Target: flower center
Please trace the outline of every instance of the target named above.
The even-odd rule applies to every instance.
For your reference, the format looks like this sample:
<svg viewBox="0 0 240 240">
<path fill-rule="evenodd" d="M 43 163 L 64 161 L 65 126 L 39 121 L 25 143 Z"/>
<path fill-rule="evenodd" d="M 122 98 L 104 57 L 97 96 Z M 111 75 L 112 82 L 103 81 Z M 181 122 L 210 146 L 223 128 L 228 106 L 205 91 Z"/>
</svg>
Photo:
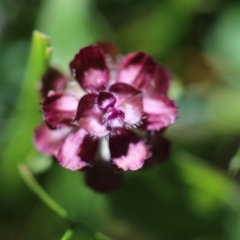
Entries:
<svg viewBox="0 0 240 240">
<path fill-rule="evenodd" d="M 115 97 L 112 93 L 108 92 L 103 92 L 105 91 L 101 92 L 100 92 L 97 99 L 97 104 L 100 110 L 106 111 L 108 108 L 112 108 L 116 102 L 116 98 Z"/>
<path fill-rule="evenodd" d="M 109 130 L 113 129 L 111 128 L 122 127 L 124 123 L 124 119 L 125 115 L 124 112 L 118 109 L 113 108 L 109 108 L 105 114 L 104 114 L 103 118 L 103 122 Z"/>
</svg>

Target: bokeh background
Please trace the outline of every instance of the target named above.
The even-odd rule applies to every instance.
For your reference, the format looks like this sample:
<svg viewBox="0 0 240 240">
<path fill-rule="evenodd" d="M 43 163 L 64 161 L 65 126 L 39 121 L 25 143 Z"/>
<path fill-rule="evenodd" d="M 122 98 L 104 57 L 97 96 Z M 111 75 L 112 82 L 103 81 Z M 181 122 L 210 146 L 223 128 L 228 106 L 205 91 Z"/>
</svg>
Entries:
<svg viewBox="0 0 240 240">
<path fill-rule="evenodd" d="M 21 162 L 27 164 L 39 182 L 52 198 L 65 208 L 76 222 L 82 222 L 116 240 L 240 240 L 240 176 L 238 172 L 240 165 L 240 88 L 240 2 L 236 0 L 114 0 L 0 0 L 0 7 L 0 236 L 0 240 L 60 240 L 67 227 L 25 186 L 19 175 L 17 166 Z M 122 53 L 141 50 L 153 55 L 156 60 L 169 67 L 174 75 L 170 94 L 177 102 L 179 109 L 179 118 L 174 126 L 168 129 L 165 136 L 172 141 L 171 153 L 167 161 L 158 167 L 125 174 L 122 186 L 114 192 L 107 195 L 98 194 L 85 187 L 83 175 L 63 169 L 49 159 L 37 155 L 32 145 L 32 135 L 33 127 L 41 122 L 41 118 L 36 79 L 29 79 L 29 72 L 34 75 L 35 66 L 27 67 L 33 29 L 41 31 L 50 37 L 53 50 L 51 64 L 69 74 L 68 63 L 79 49 L 98 40 L 108 40 L 116 44 Z M 79 228 L 72 239 L 95 239 Z"/>
</svg>

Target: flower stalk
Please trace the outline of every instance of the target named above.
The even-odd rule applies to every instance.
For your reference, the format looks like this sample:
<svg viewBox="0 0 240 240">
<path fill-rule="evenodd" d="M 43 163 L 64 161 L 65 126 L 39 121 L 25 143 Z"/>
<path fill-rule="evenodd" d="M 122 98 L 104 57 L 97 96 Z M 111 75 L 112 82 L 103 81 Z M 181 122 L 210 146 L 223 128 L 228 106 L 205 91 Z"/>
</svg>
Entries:
<svg viewBox="0 0 240 240">
<path fill-rule="evenodd" d="M 70 228 L 68 229 L 66 230 L 68 231 L 66 231 L 61 239 L 62 240 L 68 240 L 72 238 L 70 237 L 72 237 L 74 233 L 72 229 Z"/>
<path fill-rule="evenodd" d="M 89 235 L 93 237 L 93 239 L 100 240 L 110 240 L 110 238 L 99 232 L 92 229 L 83 223 L 76 223 L 70 219 L 68 214 L 66 210 L 63 208 L 50 197 L 47 193 L 39 184 L 36 180 L 31 172 L 25 164 L 21 163 L 20 163 L 18 167 L 19 172 L 21 177 L 26 184 L 30 189 L 30 190 L 34 192 L 43 203 L 54 212 L 54 214 L 58 216 L 68 227 L 67 231 L 65 233 L 62 238 L 62 240 L 69 240 L 73 235 L 75 227 L 76 228 L 78 228 L 85 232 Z"/>
</svg>

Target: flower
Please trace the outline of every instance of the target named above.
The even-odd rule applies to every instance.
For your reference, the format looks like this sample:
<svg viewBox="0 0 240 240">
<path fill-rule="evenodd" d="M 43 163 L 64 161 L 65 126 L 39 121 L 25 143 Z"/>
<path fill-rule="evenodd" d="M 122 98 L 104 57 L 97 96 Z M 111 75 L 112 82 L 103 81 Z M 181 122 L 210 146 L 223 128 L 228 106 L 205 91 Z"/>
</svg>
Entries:
<svg viewBox="0 0 240 240">
<path fill-rule="evenodd" d="M 119 56 L 115 47 L 107 43 L 99 43 L 82 48 L 74 57 L 70 64 L 72 76 L 75 80 L 69 80 L 56 70 L 50 68 L 43 78 L 41 89 L 43 118 L 45 123 L 35 129 L 34 143 L 37 149 L 47 155 L 54 156 L 62 167 L 75 171 L 86 170 L 86 184 L 101 192 L 111 190 L 120 183 L 120 172 L 130 170 L 135 171 L 146 165 L 147 159 L 156 159 L 151 153 L 157 153 L 154 139 L 154 149 L 147 145 L 152 141 L 146 142 L 145 136 L 150 132 L 154 135 L 174 123 L 177 115 L 177 109 L 174 101 L 167 97 L 171 77 L 167 69 L 157 63 L 148 55 L 142 52 L 132 53 L 125 56 Z M 115 179 L 110 185 L 106 176 Z"/>
</svg>

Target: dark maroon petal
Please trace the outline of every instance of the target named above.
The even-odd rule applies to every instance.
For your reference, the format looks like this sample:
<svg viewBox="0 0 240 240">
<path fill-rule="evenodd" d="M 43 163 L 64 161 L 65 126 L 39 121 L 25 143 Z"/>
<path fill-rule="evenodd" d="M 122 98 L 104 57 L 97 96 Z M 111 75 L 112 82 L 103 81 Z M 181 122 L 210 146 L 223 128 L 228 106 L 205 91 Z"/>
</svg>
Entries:
<svg viewBox="0 0 240 240">
<path fill-rule="evenodd" d="M 108 135 L 109 132 L 103 122 L 103 114 L 104 114 L 99 108 L 97 104 L 97 99 L 98 95 L 94 93 L 90 93 L 92 94 L 87 94 L 82 97 L 79 102 L 77 113 L 75 120 L 76 123 L 84 129 L 90 134 L 97 137 L 102 137 Z"/>
<path fill-rule="evenodd" d="M 145 161 L 144 166 L 145 167 L 153 167 L 157 166 L 162 163 L 168 158 L 170 151 L 170 144 L 171 144 L 169 140 L 165 138 L 158 134 L 153 134 L 150 138 L 148 142 L 148 144 L 150 147 L 150 148 L 152 155 L 150 158 Z"/>
<path fill-rule="evenodd" d="M 106 110 L 110 107 L 113 107 L 116 101 L 116 99 L 114 95 L 112 93 L 108 92 L 100 92 L 98 95 L 97 101 L 98 107 L 102 110 Z"/>
<path fill-rule="evenodd" d="M 43 124 L 36 128 L 34 132 L 35 133 L 34 138 L 34 144 L 37 150 L 45 154 L 45 155 L 52 156 L 56 154 L 63 141 L 66 137 L 71 131 L 72 128 L 68 127 L 63 128 L 54 130 L 49 129 L 47 125 Z"/>
<path fill-rule="evenodd" d="M 133 132 L 125 130 L 126 129 L 121 129 L 117 134 L 110 137 L 109 142 L 111 157 L 113 164 L 117 166 L 120 169 L 125 170 L 123 171 L 130 170 L 134 171 L 140 169 L 143 165 L 145 160 L 151 156 L 150 152 L 147 146 L 143 140 Z"/>
<path fill-rule="evenodd" d="M 109 75 L 109 71 L 106 65 L 105 59 L 102 51 L 100 47 L 96 45 L 97 46 L 89 46 L 84 48 L 80 50 L 78 54 L 76 54 L 74 58 L 70 64 L 70 66 L 73 76 L 85 90 L 97 90 L 104 89 L 106 86 L 108 82 Z"/>
<path fill-rule="evenodd" d="M 63 167 L 71 170 L 74 171 L 80 170 L 90 165 L 94 161 L 95 155 L 97 151 L 98 145 L 98 141 L 94 140 L 89 136 L 85 130 L 81 129 L 76 132 L 71 134 L 66 138 L 61 147 L 58 153 L 57 158 L 59 162 L 59 164 Z"/>
<path fill-rule="evenodd" d="M 162 94 L 167 95 L 168 90 L 169 90 L 171 78 L 172 78 L 171 74 L 168 69 L 161 65 L 157 65 L 154 72 L 152 75 L 150 74 L 149 81 L 151 81 L 151 76 L 153 80 L 151 85 L 148 89 L 147 91 L 152 94 L 152 93 L 157 94 Z"/>
<path fill-rule="evenodd" d="M 54 128 L 58 128 L 63 127 L 70 124 L 76 115 L 78 103 L 79 99 L 71 95 L 56 93 L 54 93 L 45 98 L 43 102 L 42 106 L 44 117 L 45 122 Z"/>
<path fill-rule="evenodd" d="M 177 116 L 177 108 L 173 100 L 170 99 L 165 96 L 159 96 L 157 97 L 144 97 L 143 100 L 143 110 L 146 115 L 145 123 L 146 125 L 147 130 L 154 131 L 158 131 L 173 124 L 174 123 Z"/>
<path fill-rule="evenodd" d="M 47 72 L 43 76 L 41 85 L 40 90 L 42 97 L 44 98 L 47 96 L 48 92 L 52 90 L 56 92 L 61 91 L 66 87 L 67 82 L 67 78 L 57 70 L 53 68 L 48 68 Z"/>
<path fill-rule="evenodd" d="M 154 61 L 152 57 L 146 54 L 141 52 L 131 53 L 125 56 L 122 61 L 120 65 L 117 81 L 125 83 L 131 85 L 136 88 L 145 91 L 145 92 L 161 94 L 166 94 L 169 87 L 170 79 L 171 78 L 169 72 L 163 67 L 159 65 Z"/>
<path fill-rule="evenodd" d="M 98 192 L 103 193 L 111 192 L 112 191 L 119 187 L 122 181 L 121 174 L 122 173 L 117 173 L 113 172 L 112 166 L 111 163 L 98 160 L 94 166 L 93 168 L 89 168 L 86 173 L 85 178 L 86 184 L 91 188 Z"/>
<path fill-rule="evenodd" d="M 118 50 L 117 49 L 113 44 L 109 42 L 104 42 L 104 41 L 102 42 L 98 42 L 97 44 L 101 49 L 103 51 L 104 55 L 110 56 L 113 60 L 115 60 L 118 54 Z"/>
<path fill-rule="evenodd" d="M 123 83 L 116 83 L 110 87 L 110 91 L 114 93 L 115 93 L 116 98 L 117 100 L 115 106 L 116 107 L 118 108 L 125 114 L 124 121 L 127 125 L 134 125 L 139 123 L 142 117 L 143 111 L 142 112 L 143 106 L 142 99 L 142 95 L 141 91 L 138 90 L 127 84 Z"/>
</svg>

